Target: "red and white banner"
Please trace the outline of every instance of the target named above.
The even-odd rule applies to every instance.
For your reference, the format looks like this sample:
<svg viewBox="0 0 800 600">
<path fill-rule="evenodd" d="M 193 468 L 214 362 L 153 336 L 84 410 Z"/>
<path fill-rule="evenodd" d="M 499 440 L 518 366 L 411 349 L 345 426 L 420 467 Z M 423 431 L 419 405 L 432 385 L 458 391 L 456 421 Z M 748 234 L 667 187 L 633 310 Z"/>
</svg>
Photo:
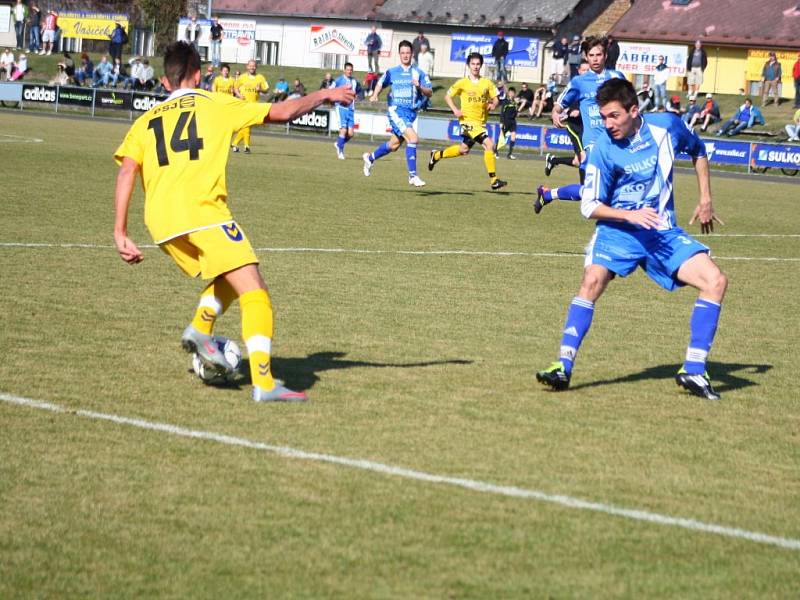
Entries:
<svg viewBox="0 0 800 600">
<path fill-rule="evenodd" d="M 366 37 L 370 34 L 371 30 L 367 29 L 321 25 L 312 25 L 310 29 L 310 41 L 309 50 L 313 53 L 322 53 L 355 56 L 366 56 L 367 52 L 365 42 Z M 378 29 L 377 34 L 381 37 L 382 46 L 380 52 L 381 57 L 391 57 L 391 49 L 393 30 Z"/>
</svg>

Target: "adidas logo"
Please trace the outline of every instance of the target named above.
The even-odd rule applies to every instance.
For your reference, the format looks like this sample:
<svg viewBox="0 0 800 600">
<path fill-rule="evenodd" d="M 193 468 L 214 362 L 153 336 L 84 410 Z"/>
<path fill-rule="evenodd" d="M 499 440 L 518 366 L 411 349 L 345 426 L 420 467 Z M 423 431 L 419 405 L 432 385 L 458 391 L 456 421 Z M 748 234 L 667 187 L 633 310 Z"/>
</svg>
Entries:
<svg viewBox="0 0 800 600">
<path fill-rule="evenodd" d="M 578 333 L 575 327 L 571 326 L 563 331 L 564 335 L 569 335 L 577 337 Z"/>
</svg>

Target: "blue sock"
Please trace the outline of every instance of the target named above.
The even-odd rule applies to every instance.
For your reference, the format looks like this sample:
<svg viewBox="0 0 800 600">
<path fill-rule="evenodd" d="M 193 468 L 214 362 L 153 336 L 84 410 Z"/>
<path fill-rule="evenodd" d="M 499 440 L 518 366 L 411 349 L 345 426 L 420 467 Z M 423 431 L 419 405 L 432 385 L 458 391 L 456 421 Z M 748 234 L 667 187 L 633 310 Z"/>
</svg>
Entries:
<svg viewBox="0 0 800 600">
<path fill-rule="evenodd" d="M 572 201 L 581 201 L 581 190 L 582 186 L 579 184 L 571 184 L 553 190 L 557 194 L 554 196 L 561 200 Z"/>
<path fill-rule="evenodd" d="M 416 159 L 417 143 L 407 143 L 406 148 L 406 159 L 408 168 L 409 176 L 410 177 L 416 176 Z"/>
<path fill-rule="evenodd" d="M 585 299 L 574 297 L 570 305 L 562 334 L 559 360 L 563 363 L 566 372 L 570 374 L 578 350 L 591 325 L 594 309 L 594 303 Z"/>
<path fill-rule="evenodd" d="M 371 163 L 386 155 L 392 151 L 389 148 L 388 143 L 382 143 L 370 156 Z"/>
<path fill-rule="evenodd" d="M 690 321 L 690 339 L 683 368 L 688 374 L 701 374 L 705 372 L 705 366 L 708 354 L 711 348 L 716 331 L 721 311 L 721 305 L 708 300 L 697 299 Z"/>
<path fill-rule="evenodd" d="M 337 147 L 340 151 L 343 151 L 345 143 L 347 142 L 347 138 L 342 136 L 338 136 L 336 143 Z"/>
</svg>

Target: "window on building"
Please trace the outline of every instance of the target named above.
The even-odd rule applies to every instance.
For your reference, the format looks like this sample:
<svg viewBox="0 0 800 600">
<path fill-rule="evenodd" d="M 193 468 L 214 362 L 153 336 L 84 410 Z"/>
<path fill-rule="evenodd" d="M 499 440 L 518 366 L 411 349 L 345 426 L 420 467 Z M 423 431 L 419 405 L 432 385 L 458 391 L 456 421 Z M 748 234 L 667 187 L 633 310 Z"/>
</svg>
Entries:
<svg viewBox="0 0 800 600">
<path fill-rule="evenodd" d="M 262 41 L 258 43 L 258 58 L 261 64 L 266 65 L 277 65 L 279 56 L 279 43 L 275 41 Z"/>
<path fill-rule="evenodd" d="M 341 70 L 344 68 L 344 64 L 348 61 L 348 56 L 344 55 L 336 54 L 325 53 L 323 56 L 323 60 L 322 69 Z"/>
</svg>

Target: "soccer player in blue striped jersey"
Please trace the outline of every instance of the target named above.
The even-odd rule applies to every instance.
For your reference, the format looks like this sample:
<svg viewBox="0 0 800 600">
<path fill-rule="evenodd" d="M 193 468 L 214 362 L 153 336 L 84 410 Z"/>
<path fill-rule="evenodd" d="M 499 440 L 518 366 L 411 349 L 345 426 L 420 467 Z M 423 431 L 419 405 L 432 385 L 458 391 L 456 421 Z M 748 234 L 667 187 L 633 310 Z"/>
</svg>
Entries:
<svg viewBox="0 0 800 600">
<path fill-rule="evenodd" d="M 584 182 L 586 160 L 595 141 L 604 128 L 596 98 L 597 91 L 600 85 L 611 79 L 626 79 L 622 72 L 605 68 L 608 39 L 599 37 L 590 37 L 584 43 L 584 49 L 589 68 L 587 72 L 572 79 L 556 100 L 552 112 L 552 122 L 558 129 L 566 126 L 566 117 L 564 110 L 574 105 L 579 107 L 583 124 L 582 145 L 584 149 L 584 160 L 580 167 L 580 183 Z M 554 199 L 577 201 L 581 199 L 580 184 L 572 184 L 560 188 L 548 189 L 541 186 L 537 189 L 537 199 L 533 205 L 537 215 L 544 206 Z"/>
<path fill-rule="evenodd" d="M 674 207 L 673 173 L 675 157 L 683 151 L 692 157 L 699 185 L 699 202 L 689 223 L 699 219 L 702 233 L 712 232 L 715 221 L 722 224 L 715 214 L 712 203 L 708 162 L 703 142 L 671 112 L 640 115 L 635 88 L 625 79 L 612 79 L 601 86 L 597 93 L 600 117 L 607 132 L 598 137 L 589 157 L 581 203 L 582 215 L 597 221 L 596 230 L 587 250 L 583 277 L 579 292 L 570 305 L 562 335 L 559 360 L 536 375 L 538 381 L 557 390 L 567 389 L 578 350 L 591 325 L 595 304 L 615 276 L 626 277 L 640 265 L 652 280 L 669 292 L 687 284 L 699 290 L 690 322 L 690 339 L 683 366 L 676 376 L 676 383 L 695 395 L 716 401 L 720 396 L 711 385 L 705 366 L 717 328 L 722 303 L 727 287 L 727 279 L 710 257 L 708 248 L 694 239 L 677 225 Z"/>
<path fill-rule="evenodd" d="M 409 184 L 420 188 L 426 183 L 418 177 L 416 166 L 416 153 L 418 137 L 413 125 L 424 98 L 432 96 L 432 85 L 427 74 L 412 64 L 412 43 L 404 39 L 399 45 L 400 65 L 388 69 L 379 80 L 370 98 L 370 102 L 376 102 L 382 89 L 388 86 L 392 88 L 388 101 L 388 117 L 392 132 L 390 139 L 382 144 L 371 153 L 363 153 L 363 171 L 365 176 L 369 177 L 375 161 L 386 155 L 399 149 L 403 142 L 406 141 L 406 158 L 408 169 Z"/>
<path fill-rule="evenodd" d="M 335 143 L 337 153 L 337 157 L 341 160 L 345 160 L 344 149 L 344 145 L 354 136 L 354 124 L 355 98 L 351 103 L 347 104 L 336 103 L 335 108 L 340 123 L 339 135 Z M 356 95 L 358 94 L 361 87 L 358 82 L 353 76 L 353 66 L 351 62 L 345 63 L 343 73 L 333 83 L 330 88 L 345 87 L 350 87 Z"/>
</svg>

